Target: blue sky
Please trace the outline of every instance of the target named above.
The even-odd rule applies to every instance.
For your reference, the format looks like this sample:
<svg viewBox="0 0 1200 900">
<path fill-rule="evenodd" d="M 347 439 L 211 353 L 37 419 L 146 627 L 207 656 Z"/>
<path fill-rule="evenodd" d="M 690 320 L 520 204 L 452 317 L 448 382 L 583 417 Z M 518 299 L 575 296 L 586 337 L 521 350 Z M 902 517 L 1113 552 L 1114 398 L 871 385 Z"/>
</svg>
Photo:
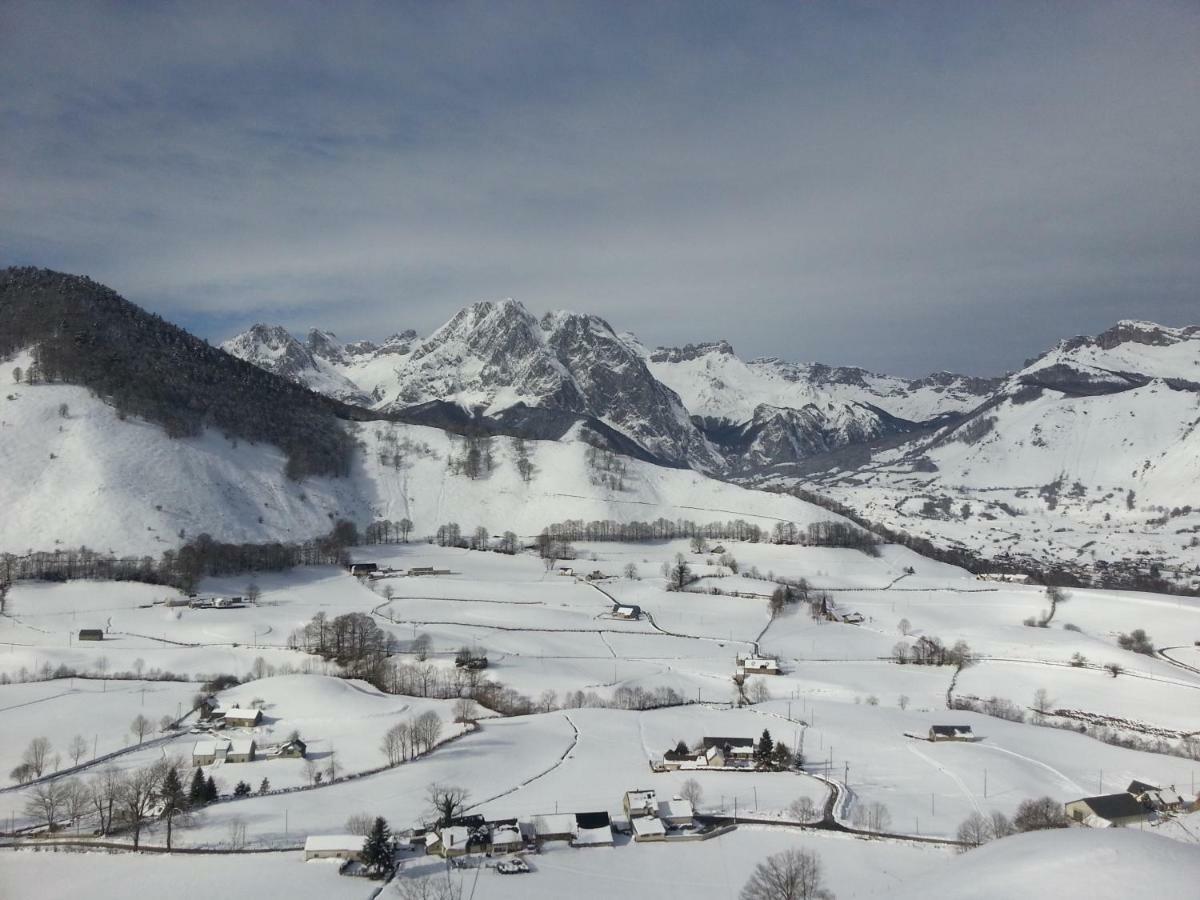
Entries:
<svg viewBox="0 0 1200 900">
<path fill-rule="evenodd" d="M 944 368 L 988 375 L 1014 367 L 1061 336 L 1099 331 L 1121 317 L 1200 322 L 1200 11 L 1196 3 L 451 3 L 225 4 L 0 2 L 0 264 L 29 263 L 89 274 L 143 305 L 217 340 L 256 320 L 330 328 L 347 339 L 433 329 L 467 302 L 513 296 L 535 311 L 562 308 L 593 312 L 655 344 L 727 338 L 743 356 L 775 355 L 913 374 Z"/>
</svg>

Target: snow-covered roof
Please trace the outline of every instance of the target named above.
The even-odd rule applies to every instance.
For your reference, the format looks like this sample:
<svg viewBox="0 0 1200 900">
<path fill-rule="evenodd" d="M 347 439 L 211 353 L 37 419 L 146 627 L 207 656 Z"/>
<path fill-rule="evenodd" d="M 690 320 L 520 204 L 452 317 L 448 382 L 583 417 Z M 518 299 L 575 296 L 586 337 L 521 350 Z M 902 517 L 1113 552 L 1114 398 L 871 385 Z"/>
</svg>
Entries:
<svg viewBox="0 0 1200 900">
<path fill-rule="evenodd" d="M 665 835 L 666 831 L 665 825 L 659 818 L 652 816 L 636 817 L 632 821 L 632 826 L 635 836 L 641 837 L 659 835 Z"/>
<path fill-rule="evenodd" d="M 261 715 L 260 711 L 255 709 L 246 709 L 233 707 L 221 712 L 227 721 L 232 720 L 237 720 L 254 721 Z"/>
<path fill-rule="evenodd" d="M 360 835 L 346 834 L 332 834 L 330 835 L 311 835 L 306 838 L 305 845 L 305 851 L 339 851 L 362 852 L 366 838 Z"/>
<path fill-rule="evenodd" d="M 630 809 L 650 806 L 656 801 L 656 795 L 654 789 L 639 789 L 626 791 L 625 798 Z"/>
<path fill-rule="evenodd" d="M 443 845 L 448 848 L 454 848 L 465 847 L 468 843 L 470 836 L 470 829 L 464 826 L 450 826 L 442 829 L 440 833 Z"/>
<path fill-rule="evenodd" d="M 665 819 L 690 818 L 694 817 L 694 810 L 691 802 L 680 798 L 672 799 L 658 802 L 658 812 L 659 816 Z"/>
<path fill-rule="evenodd" d="M 237 755 L 240 754 L 249 754 L 255 749 L 255 740 L 248 738 L 239 738 L 228 741 L 228 753 Z"/>
<path fill-rule="evenodd" d="M 577 845 L 598 845 L 611 844 L 613 841 L 612 831 L 610 825 L 596 828 L 581 828 L 577 830 L 572 842 Z"/>
<path fill-rule="evenodd" d="M 536 835 L 567 834 L 575 831 L 575 815 L 567 813 L 532 816 L 529 821 L 533 826 Z"/>
<path fill-rule="evenodd" d="M 196 742 L 193 749 L 193 755 L 198 756 L 212 756 L 229 748 L 231 742 L 227 740 L 206 740 Z"/>
<path fill-rule="evenodd" d="M 519 829 L 514 825 L 503 825 L 494 829 L 492 833 L 492 844 L 501 844 L 522 843 L 522 837 Z"/>
</svg>

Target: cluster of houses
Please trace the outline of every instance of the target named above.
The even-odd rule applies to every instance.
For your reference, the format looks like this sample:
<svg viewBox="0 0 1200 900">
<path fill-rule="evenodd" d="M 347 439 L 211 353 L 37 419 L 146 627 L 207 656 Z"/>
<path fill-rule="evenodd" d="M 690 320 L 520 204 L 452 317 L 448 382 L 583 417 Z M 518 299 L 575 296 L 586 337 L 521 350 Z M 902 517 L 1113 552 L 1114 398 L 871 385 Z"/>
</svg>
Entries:
<svg viewBox="0 0 1200 900">
<path fill-rule="evenodd" d="M 1124 792 L 1083 798 L 1064 804 L 1064 811 L 1069 821 L 1076 826 L 1100 828 L 1135 826 L 1150 821 L 1165 813 L 1183 811 L 1186 803 L 1173 786 L 1162 788 L 1134 779 Z"/>
<path fill-rule="evenodd" d="M 662 770 L 747 769 L 755 768 L 755 742 L 753 738 L 743 737 L 719 737 L 704 736 L 697 747 L 690 749 L 681 744 L 674 749 L 666 752 L 661 763 L 654 767 Z"/>
<path fill-rule="evenodd" d="M 613 847 L 617 834 L 630 835 L 635 842 L 650 841 L 694 840 L 704 836 L 697 830 L 691 803 L 677 796 L 667 800 L 659 800 L 652 788 L 626 791 L 622 803 L 623 815 L 610 815 L 609 811 L 557 812 L 517 818 L 490 820 L 481 815 L 462 815 L 439 827 L 413 833 L 411 848 L 451 860 L 471 854 L 502 855 L 533 849 L 546 842 L 562 841 L 579 848 Z M 311 835 L 305 842 L 305 860 L 321 859 L 362 860 L 364 837 L 357 835 Z"/>
<path fill-rule="evenodd" d="M 261 746 L 255 738 L 247 736 L 219 736 L 212 733 L 229 728 L 252 728 L 263 724 L 262 711 L 258 709 L 233 707 L 226 709 L 218 709 L 214 698 L 208 698 L 200 705 L 201 730 L 209 732 L 209 736 L 196 742 L 192 754 L 192 766 L 205 767 L 218 763 L 237 763 L 252 762 L 261 757 L 278 758 L 305 758 L 307 753 L 307 743 L 297 736 L 268 747 Z"/>
<path fill-rule="evenodd" d="M 189 599 L 188 606 L 192 609 L 228 609 L 243 608 L 245 604 L 244 598 L 239 596 L 229 597 L 206 597 L 194 596 Z"/>
<path fill-rule="evenodd" d="M 352 576 L 362 578 L 374 578 L 388 576 L 410 576 L 447 575 L 452 574 L 451 569 L 443 569 L 430 566 L 414 566 L 404 570 L 389 568 L 381 568 L 376 562 L 349 562 L 346 567 Z"/>
</svg>

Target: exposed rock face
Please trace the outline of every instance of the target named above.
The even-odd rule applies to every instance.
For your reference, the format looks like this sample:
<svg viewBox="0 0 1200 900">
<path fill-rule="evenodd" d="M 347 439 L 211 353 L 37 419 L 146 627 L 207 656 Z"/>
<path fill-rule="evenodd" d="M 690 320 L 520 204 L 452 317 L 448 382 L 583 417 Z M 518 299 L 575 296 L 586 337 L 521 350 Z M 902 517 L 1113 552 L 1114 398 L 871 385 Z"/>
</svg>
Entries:
<svg viewBox="0 0 1200 900">
<path fill-rule="evenodd" d="M 258 325 L 224 345 L 230 353 L 321 391 L 331 374 L 345 380 L 360 397 L 376 409 L 392 413 L 422 407 L 422 415 L 432 415 L 430 404 L 451 403 L 494 421 L 500 412 L 520 406 L 562 412 L 566 425 L 589 417 L 614 428 L 661 461 L 708 470 L 719 468 L 722 462 L 693 423 L 676 394 L 653 377 L 642 358 L 599 317 L 565 312 L 548 313 L 540 321 L 515 300 L 477 303 L 462 310 L 423 341 L 411 330 L 391 337 L 380 346 L 367 341 L 343 346 L 331 333 L 313 330 L 303 346 L 281 329 Z M 539 429 L 546 429 L 545 417 L 538 417 Z M 525 414 L 519 421 L 533 421 Z"/>
</svg>

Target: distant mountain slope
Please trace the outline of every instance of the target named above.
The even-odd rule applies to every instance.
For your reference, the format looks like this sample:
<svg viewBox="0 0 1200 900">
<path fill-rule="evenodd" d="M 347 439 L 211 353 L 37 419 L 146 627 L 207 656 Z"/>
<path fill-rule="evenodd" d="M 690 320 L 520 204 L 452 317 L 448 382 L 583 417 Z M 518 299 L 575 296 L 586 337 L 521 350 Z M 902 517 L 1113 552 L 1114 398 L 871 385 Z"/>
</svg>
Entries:
<svg viewBox="0 0 1200 900">
<path fill-rule="evenodd" d="M 156 422 L 174 436 L 199 435 L 207 426 L 247 440 L 272 443 L 287 453 L 289 474 L 297 479 L 312 474 L 344 474 L 349 471 L 352 447 L 337 418 L 353 414 L 350 409 L 229 356 L 181 329 L 129 303 L 113 291 L 86 278 L 33 268 L 11 268 L 0 271 L 0 359 L 30 349 L 33 360 L 24 373 L 25 380 L 62 382 L 86 386 L 124 413 Z"/>
<path fill-rule="evenodd" d="M 722 483 L 690 470 L 665 468 L 599 451 L 570 434 L 561 441 L 516 441 L 512 438 L 468 439 L 437 429 L 382 421 L 344 424 L 358 447 L 347 477 L 312 476 L 299 483 L 284 477 L 284 454 L 273 446 L 225 437 L 216 428 L 176 439 L 135 416 L 119 417 L 114 409 L 80 386 L 42 383 L 10 386 L 0 398 L 0 552 L 64 549 L 83 545 L 120 554 L 157 555 L 205 532 L 228 542 L 299 541 L 327 533 L 335 519 L 346 518 L 363 527 L 380 518 L 412 520 L 414 537 L 432 534 L 442 523 L 457 522 L 466 536 L 480 524 L 495 534 L 509 529 L 530 536 L 552 523 L 571 519 L 624 521 L 685 518 L 700 522 L 745 518 L 769 530 L 779 518 L 805 523 L 834 517 L 801 501 Z M 464 462 L 473 445 L 492 459 L 472 479 Z M 26 354 L 10 358 L 5 366 L 27 366 L 31 358 Z M 521 458 L 529 460 L 526 481 Z"/>
<path fill-rule="evenodd" d="M 877 454 L 864 466 L 834 469 L 811 479 L 809 484 L 877 521 L 949 544 L 966 546 L 987 556 L 1090 566 L 1116 566 L 1147 575 L 1167 574 L 1187 582 L 1200 572 L 1200 327 L 1175 329 L 1125 321 L 1099 336 L 1065 340 L 1012 376 L 967 418 L 935 434 Z"/>
</svg>

